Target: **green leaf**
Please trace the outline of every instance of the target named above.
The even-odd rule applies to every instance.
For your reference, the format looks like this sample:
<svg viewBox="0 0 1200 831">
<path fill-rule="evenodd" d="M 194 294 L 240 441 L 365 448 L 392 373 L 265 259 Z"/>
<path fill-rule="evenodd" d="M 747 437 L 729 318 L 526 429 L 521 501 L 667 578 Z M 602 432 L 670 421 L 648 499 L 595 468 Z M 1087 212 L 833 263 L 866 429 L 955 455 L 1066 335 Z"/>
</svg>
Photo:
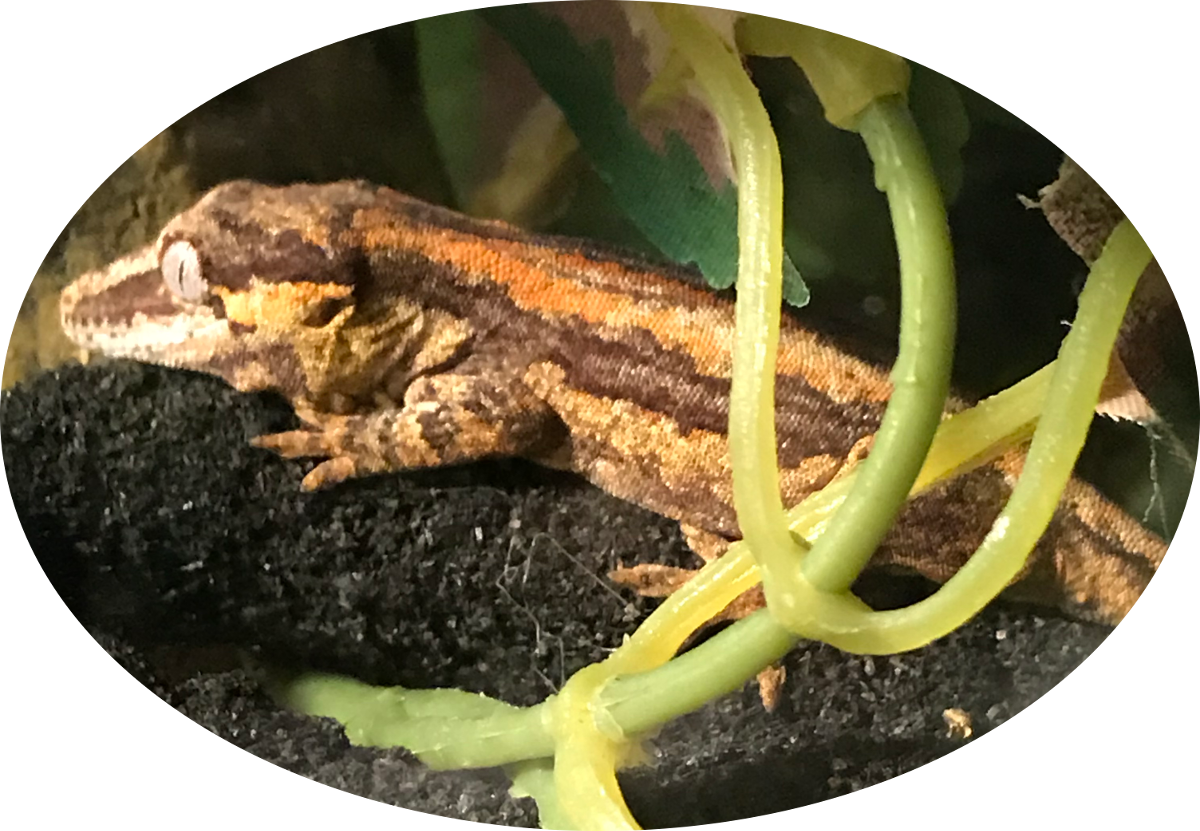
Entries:
<svg viewBox="0 0 1200 831">
<path fill-rule="evenodd" d="M 911 64 L 912 78 L 909 93 L 909 107 L 923 137 L 946 203 L 953 204 L 962 186 L 964 169 L 962 151 L 970 136 L 970 124 L 966 108 L 957 84 L 939 73 L 916 64 Z"/>
<path fill-rule="evenodd" d="M 425 110 L 458 207 L 465 206 L 470 198 L 478 165 L 477 153 L 481 127 L 482 104 L 479 49 L 480 23 L 473 12 L 464 12 L 415 21 L 419 74 Z"/>
<path fill-rule="evenodd" d="M 653 143 L 643 133 L 616 91 L 613 56 L 616 51 L 611 30 L 585 44 L 560 17 L 527 6 L 517 5 L 482 10 L 479 14 L 509 42 L 525 61 L 543 89 L 558 104 L 590 162 L 611 191 L 617 204 L 652 244 L 673 261 L 698 266 L 707 281 L 716 288 L 727 288 L 735 282 L 738 244 L 736 189 L 728 177 L 716 177 L 701 161 L 684 125 L 669 122 Z M 808 291 L 791 261 L 784 261 L 785 299 L 799 306 L 808 301 Z"/>
</svg>

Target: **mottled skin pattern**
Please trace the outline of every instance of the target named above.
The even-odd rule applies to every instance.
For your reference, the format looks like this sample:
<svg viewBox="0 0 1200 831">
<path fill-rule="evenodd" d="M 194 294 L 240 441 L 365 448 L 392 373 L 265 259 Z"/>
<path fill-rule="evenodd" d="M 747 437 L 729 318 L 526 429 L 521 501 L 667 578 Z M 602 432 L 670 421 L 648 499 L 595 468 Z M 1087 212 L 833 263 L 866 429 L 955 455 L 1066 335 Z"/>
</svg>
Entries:
<svg viewBox="0 0 1200 831">
<path fill-rule="evenodd" d="M 303 480 L 307 489 L 382 471 L 465 462 L 491 456 L 520 456 L 576 471 L 607 491 L 682 522 L 697 553 L 712 556 L 739 533 L 732 505 L 726 438 L 733 308 L 729 299 L 698 287 L 692 271 L 647 263 L 582 241 L 532 235 L 502 223 L 478 221 L 360 181 L 276 188 L 235 181 L 216 188 L 165 227 L 156 244 L 81 278 L 62 293 L 63 328 L 81 345 L 109 354 L 214 373 L 242 391 L 277 389 L 290 399 L 307 428 L 258 438 L 255 443 L 286 456 L 324 459 Z M 790 505 L 828 483 L 869 445 L 891 388 L 885 371 L 847 354 L 785 317 L 778 360 L 777 419 L 783 496 Z M 1115 623 L 1128 610 L 1160 563 L 1166 544 L 1082 482 L 1073 481 L 1018 590 L 1086 618 Z M 876 556 L 874 565 L 910 568 L 938 581 L 947 580 L 977 546 L 1006 499 L 1022 458 L 1012 454 L 914 499 Z M 194 267 L 182 292 L 162 278 L 162 257 L 177 243 L 194 255 Z M 645 569 L 623 573 L 651 593 L 677 583 L 683 575 Z"/>
</svg>

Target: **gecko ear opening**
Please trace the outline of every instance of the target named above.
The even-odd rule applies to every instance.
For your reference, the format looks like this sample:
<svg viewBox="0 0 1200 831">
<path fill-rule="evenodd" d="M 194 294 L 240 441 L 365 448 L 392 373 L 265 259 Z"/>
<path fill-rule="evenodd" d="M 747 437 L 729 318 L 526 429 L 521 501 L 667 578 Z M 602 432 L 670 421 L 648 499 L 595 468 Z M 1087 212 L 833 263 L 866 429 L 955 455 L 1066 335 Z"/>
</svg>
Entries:
<svg viewBox="0 0 1200 831">
<path fill-rule="evenodd" d="M 321 328 L 327 325 L 345 309 L 353 305 L 354 301 L 353 297 L 333 297 L 324 299 L 310 309 L 301 322 L 306 326 Z"/>
<path fill-rule="evenodd" d="M 208 294 L 208 286 L 203 277 L 199 254 L 193 245 L 186 241 L 180 240 L 170 244 L 161 256 L 160 269 L 165 283 L 171 292 L 182 300 L 193 303 L 201 302 Z"/>
</svg>

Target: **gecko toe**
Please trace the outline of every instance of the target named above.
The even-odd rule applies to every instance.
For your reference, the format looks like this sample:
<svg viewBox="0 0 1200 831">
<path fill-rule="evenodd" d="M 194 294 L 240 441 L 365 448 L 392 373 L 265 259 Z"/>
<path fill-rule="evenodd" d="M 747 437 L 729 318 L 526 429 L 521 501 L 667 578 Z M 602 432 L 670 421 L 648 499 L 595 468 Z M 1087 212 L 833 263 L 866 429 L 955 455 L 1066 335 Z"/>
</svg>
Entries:
<svg viewBox="0 0 1200 831">
<path fill-rule="evenodd" d="M 271 450 L 285 458 L 298 458 L 324 456 L 330 455 L 332 449 L 323 433 L 301 430 L 296 430 L 259 436 L 252 439 L 251 444 L 256 447 Z"/>
<path fill-rule="evenodd" d="M 352 457 L 344 456 L 339 456 L 323 462 L 318 465 L 303 478 L 301 485 L 305 491 L 312 491 L 331 486 L 359 475 L 363 472 Z"/>
<path fill-rule="evenodd" d="M 647 597 L 667 597 L 696 575 L 697 570 L 647 563 L 643 563 L 629 567 L 622 566 L 610 572 L 608 577 L 613 581 L 636 590 L 639 595 Z"/>
</svg>

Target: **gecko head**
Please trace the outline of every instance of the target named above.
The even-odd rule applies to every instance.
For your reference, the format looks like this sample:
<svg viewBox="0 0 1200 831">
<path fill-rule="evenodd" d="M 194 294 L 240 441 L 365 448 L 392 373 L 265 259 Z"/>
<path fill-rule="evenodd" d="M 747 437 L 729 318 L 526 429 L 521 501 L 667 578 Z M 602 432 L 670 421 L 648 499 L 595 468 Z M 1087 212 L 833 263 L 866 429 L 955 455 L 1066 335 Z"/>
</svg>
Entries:
<svg viewBox="0 0 1200 831">
<path fill-rule="evenodd" d="M 380 323 L 379 300 L 363 303 L 364 285 L 370 283 L 369 267 L 353 239 L 353 214 L 375 203 L 378 188 L 361 182 L 273 187 L 239 180 L 216 187 L 165 226 L 155 242 L 101 269 L 81 276 L 61 293 L 60 314 L 65 333 L 82 347 L 108 355 L 214 373 L 242 390 L 277 389 L 292 398 L 308 398 L 335 379 L 351 384 L 357 376 L 352 361 L 371 359 L 370 351 L 395 350 L 417 315 L 392 302 L 385 326 Z M 371 330 L 371 350 L 346 342 L 351 321 Z"/>
</svg>

